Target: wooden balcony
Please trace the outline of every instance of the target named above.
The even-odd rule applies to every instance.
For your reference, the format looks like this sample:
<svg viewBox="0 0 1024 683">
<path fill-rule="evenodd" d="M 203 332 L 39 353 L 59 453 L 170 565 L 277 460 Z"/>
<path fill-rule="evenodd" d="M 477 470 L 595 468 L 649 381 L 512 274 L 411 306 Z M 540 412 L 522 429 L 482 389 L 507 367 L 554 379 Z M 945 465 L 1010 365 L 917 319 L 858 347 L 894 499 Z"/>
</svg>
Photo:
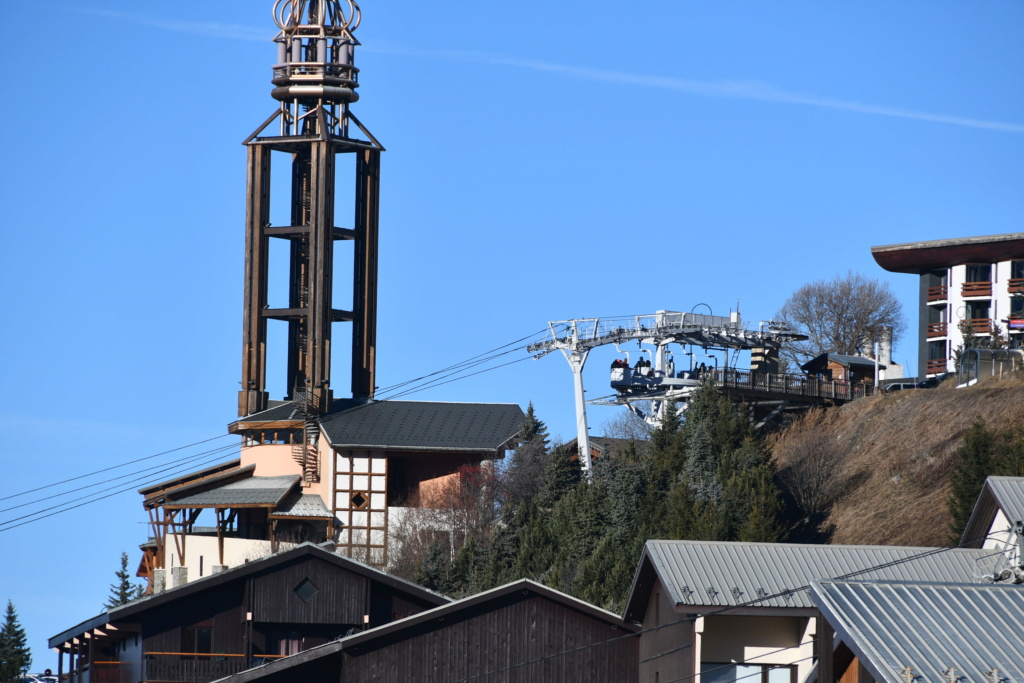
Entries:
<svg viewBox="0 0 1024 683">
<path fill-rule="evenodd" d="M 984 282 L 965 282 L 962 286 L 962 297 L 991 297 L 992 293 L 992 284 L 989 280 Z"/>
<path fill-rule="evenodd" d="M 987 335 L 992 333 L 993 321 L 988 318 L 978 318 L 976 319 L 969 319 L 960 321 L 959 327 L 961 332 L 965 334 L 969 333 L 976 335 L 982 334 Z"/>
<path fill-rule="evenodd" d="M 927 338 L 944 337 L 948 335 L 948 323 L 944 322 L 932 323 L 927 325 Z"/>
<path fill-rule="evenodd" d="M 144 665 L 144 680 L 187 683 L 205 683 L 228 676 L 258 665 L 263 662 L 266 656 L 247 657 L 242 654 L 230 654 L 220 653 L 210 654 L 198 653 L 194 654 L 182 653 L 146 653 Z"/>
<path fill-rule="evenodd" d="M 935 374 L 947 372 L 947 359 L 927 360 L 926 369 L 927 374 Z"/>
<path fill-rule="evenodd" d="M 1024 293 L 1024 278 L 1011 278 L 1008 282 L 1008 292 L 1011 294 Z"/>
<path fill-rule="evenodd" d="M 927 294 L 927 301 L 930 302 L 946 300 L 948 297 L 948 286 L 936 286 L 934 287 L 929 287 Z"/>
</svg>

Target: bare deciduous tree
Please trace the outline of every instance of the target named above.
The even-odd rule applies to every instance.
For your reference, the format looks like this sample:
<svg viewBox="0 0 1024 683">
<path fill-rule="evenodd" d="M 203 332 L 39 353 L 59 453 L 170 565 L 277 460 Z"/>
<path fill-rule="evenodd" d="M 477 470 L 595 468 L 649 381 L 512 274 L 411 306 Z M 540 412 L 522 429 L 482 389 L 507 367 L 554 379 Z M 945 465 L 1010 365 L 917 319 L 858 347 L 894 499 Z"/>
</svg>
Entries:
<svg viewBox="0 0 1024 683">
<path fill-rule="evenodd" d="M 653 428 L 640 417 L 628 409 L 623 409 L 602 424 L 604 436 L 622 439 L 631 439 L 639 443 L 650 439 Z M 650 413 L 650 406 L 642 404 L 641 409 L 645 412 Z M 646 404 L 651 402 L 640 402 Z"/>
<path fill-rule="evenodd" d="M 843 458 L 843 449 L 830 426 L 837 419 L 837 412 L 817 408 L 811 410 L 793 422 L 789 429 L 779 435 L 772 447 L 773 457 L 779 469 L 779 478 L 806 518 L 823 519 L 828 513 L 842 489 L 842 477 L 840 468 Z"/>
<path fill-rule="evenodd" d="M 844 276 L 838 276 L 831 280 L 820 280 L 803 285 L 791 295 L 777 314 L 777 318 L 786 322 L 808 336 L 807 341 L 787 343 L 782 349 L 783 359 L 792 365 L 798 366 L 823 353 L 855 354 L 862 345 L 881 340 L 883 327 L 891 327 L 893 344 L 906 327 L 901 305 L 888 284 L 850 271 Z"/>
</svg>

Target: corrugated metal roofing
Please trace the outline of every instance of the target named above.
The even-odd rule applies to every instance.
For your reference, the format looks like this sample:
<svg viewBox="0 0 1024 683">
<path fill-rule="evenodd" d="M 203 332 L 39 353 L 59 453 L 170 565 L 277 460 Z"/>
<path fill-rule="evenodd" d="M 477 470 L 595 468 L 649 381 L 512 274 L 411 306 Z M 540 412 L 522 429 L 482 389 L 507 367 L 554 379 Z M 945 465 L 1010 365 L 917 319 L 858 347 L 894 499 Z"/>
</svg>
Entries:
<svg viewBox="0 0 1024 683">
<path fill-rule="evenodd" d="M 524 419 L 523 411 L 515 404 L 443 403 L 396 401 L 380 401 L 363 404 L 321 418 L 320 422 L 331 444 L 336 448 L 465 451 L 496 451 L 516 436 Z"/>
<path fill-rule="evenodd" d="M 985 484 L 991 489 L 999 506 L 1011 522 L 1024 521 L 1024 477 L 989 476 Z"/>
<path fill-rule="evenodd" d="M 878 681 L 904 683 L 900 671 L 912 666 L 916 683 L 945 683 L 958 679 L 964 683 L 975 681 L 1024 682 L 1024 588 L 1015 586 L 968 584 L 844 582 L 823 582 L 813 583 L 812 598 L 831 624 Z M 951 667 L 955 672 L 944 675 Z"/>
<path fill-rule="evenodd" d="M 297 474 L 271 477 L 253 477 L 225 484 L 219 487 L 168 501 L 165 507 L 173 509 L 178 508 L 220 507 L 236 505 L 261 506 L 277 506 L 285 496 L 301 480 Z"/>
<path fill-rule="evenodd" d="M 961 547 L 981 547 L 987 539 L 987 535 L 997 514 L 1001 508 L 1011 522 L 1024 520 L 1024 477 L 1015 477 L 989 476 L 986 481 L 964 530 L 960 543 Z"/>
<path fill-rule="evenodd" d="M 971 581 L 977 561 L 991 555 L 993 551 L 976 549 L 944 549 L 913 547 L 816 545 L 693 541 L 647 541 L 646 554 L 676 603 L 706 606 L 735 606 L 754 601 L 758 607 L 813 607 L 805 587 L 814 579 L 853 578 L 887 580 L 928 580 L 950 582 Z"/>
</svg>

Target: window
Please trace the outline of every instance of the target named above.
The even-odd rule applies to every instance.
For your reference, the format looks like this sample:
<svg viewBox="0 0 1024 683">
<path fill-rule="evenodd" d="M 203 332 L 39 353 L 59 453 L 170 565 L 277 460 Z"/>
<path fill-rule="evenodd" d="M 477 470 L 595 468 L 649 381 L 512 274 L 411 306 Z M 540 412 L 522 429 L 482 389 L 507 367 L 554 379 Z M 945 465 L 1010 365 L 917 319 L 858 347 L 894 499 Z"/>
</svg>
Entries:
<svg viewBox="0 0 1024 683">
<path fill-rule="evenodd" d="M 741 681 L 748 683 L 796 683 L 797 668 L 791 665 L 771 664 L 746 664 L 716 663 L 702 662 L 701 667 L 701 683 L 733 683 Z"/>
<path fill-rule="evenodd" d="M 971 283 L 974 282 L 991 282 L 991 264 L 968 264 L 966 267 L 966 273 L 965 282 Z"/>
<path fill-rule="evenodd" d="M 970 320 L 976 320 L 987 319 L 991 317 L 989 300 L 981 300 L 979 301 L 970 301 L 966 302 L 966 318 Z"/>
<path fill-rule="evenodd" d="M 213 652 L 213 641 L 214 619 L 211 618 L 183 628 L 181 632 L 181 653 L 209 654 Z"/>
<path fill-rule="evenodd" d="M 1019 261 L 1011 261 L 1011 273 L 1010 275 L 1011 279 L 1017 279 L 1024 278 L 1024 259 Z"/>
<path fill-rule="evenodd" d="M 948 270 L 943 269 L 929 272 L 928 275 L 928 287 L 946 287 L 948 284 Z"/>
</svg>

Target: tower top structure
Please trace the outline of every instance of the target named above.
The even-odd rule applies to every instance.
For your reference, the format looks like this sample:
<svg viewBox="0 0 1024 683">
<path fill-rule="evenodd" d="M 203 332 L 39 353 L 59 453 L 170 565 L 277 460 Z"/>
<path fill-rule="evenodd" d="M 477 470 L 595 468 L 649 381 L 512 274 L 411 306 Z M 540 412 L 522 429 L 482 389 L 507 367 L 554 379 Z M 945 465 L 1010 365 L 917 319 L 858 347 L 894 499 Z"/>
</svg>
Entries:
<svg viewBox="0 0 1024 683">
<path fill-rule="evenodd" d="M 288 323 L 287 373 L 284 379 L 284 396 L 309 417 L 328 413 L 333 396 L 331 369 L 333 323 L 352 323 L 351 397 L 370 400 L 374 394 L 379 156 L 384 149 L 349 108 L 358 98 L 358 69 L 354 66 L 355 32 L 361 21 L 361 11 L 354 0 L 276 0 L 272 15 L 278 28 L 271 94 L 280 106 L 245 142 L 249 150 L 242 385 L 239 397 L 240 417 L 266 409 L 270 397 L 267 384 L 267 323 L 272 320 Z M 289 268 L 286 306 L 271 308 L 268 291 L 285 283 L 270 282 L 271 239 L 287 240 Z M 346 241 L 352 244 L 352 302 L 333 302 L 335 267 L 335 244 Z M 348 197 L 335 187 L 339 154 L 355 160 L 355 188 Z M 271 159 L 291 165 L 289 186 L 272 187 Z M 278 224 L 271 224 L 271 205 L 287 204 L 289 210 L 273 212 Z"/>
<path fill-rule="evenodd" d="M 360 8 L 353 0 L 278 0 L 274 7 L 274 20 L 280 31 L 273 41 L 277 43 L 278 57 L 274 67 L 272 96 L 281 102 L 319 100 L 337 103 L 350 103 L 358 100 L 358 70 L 354 65 L 354 47 L 359 44 L 353 34 L 361 20 Z"/>
</svg>

